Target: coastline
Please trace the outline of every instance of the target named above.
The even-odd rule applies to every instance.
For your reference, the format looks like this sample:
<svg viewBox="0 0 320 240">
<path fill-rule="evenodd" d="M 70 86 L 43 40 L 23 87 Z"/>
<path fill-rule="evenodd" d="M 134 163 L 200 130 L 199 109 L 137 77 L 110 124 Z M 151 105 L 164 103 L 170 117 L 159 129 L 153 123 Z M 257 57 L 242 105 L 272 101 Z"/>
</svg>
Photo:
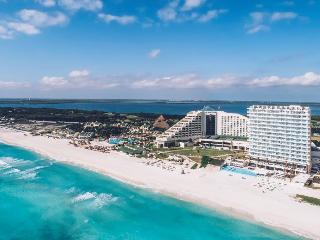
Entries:
<svg viewBox="0 0 320 240">
<path fill-rule="evenodd" d="M 263 192 L 254 186 L 258 180 L 253 177 L 244 177 L 240 175 L 221 172 L 215 168 L 201 169 L 194 170 L 189 174 L 182 175 L 178 172 L 171 172 L 151 166 L 147 166 L 144 159 L 134 158 L 121 153 L 113 151 L 107 155 L 102 153 L 75 147 L 69 144 L 68 140 L 48 138 L 43 136 L 33 136 L 20 132 L 0 128 L 0 139 L 6 143 L 28 149 L 50 158 L 58 162 L 62 162 L 74 165 L 109 176 L 113 178 L 129 184 L 159 192 L 179 199 L 201 204 L 223 213 L 259 223 L 296 234 L 307 238 L 320 239 L 320 229 L 313 220 L 320 216 L 320 208 L 304 203 L 297 202 L 294 198 L 295 194 L 304 194 L 320 198 L 320 192 L 310 189 L 304 188 L 297 184 L 288 182 L 281 191 Z"/>
</svg>

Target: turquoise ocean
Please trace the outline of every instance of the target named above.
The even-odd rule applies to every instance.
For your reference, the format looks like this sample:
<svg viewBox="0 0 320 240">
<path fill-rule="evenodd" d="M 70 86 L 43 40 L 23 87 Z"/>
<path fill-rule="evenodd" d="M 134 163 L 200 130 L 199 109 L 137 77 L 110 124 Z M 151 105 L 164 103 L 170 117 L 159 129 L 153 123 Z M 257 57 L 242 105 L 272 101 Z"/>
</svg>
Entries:
<svg viewBox="0 0 320 240">
<path fill-rule="evenodd" d="M 61 164 L 24 149 L 0 143 L 0 240 L 41 239 L 49 240 L 56 239 L 68 240 L 74 239 L 93 240 L 97 239 L 116 240 L 167 240 L 197 240 L 266 239 L 298 239 L 298 237 L 288 235 L 272 229 L 224 215 L 212 210 L 155 193 L 127 185 L 109 178 L 77 167 Z"/>
</svg>

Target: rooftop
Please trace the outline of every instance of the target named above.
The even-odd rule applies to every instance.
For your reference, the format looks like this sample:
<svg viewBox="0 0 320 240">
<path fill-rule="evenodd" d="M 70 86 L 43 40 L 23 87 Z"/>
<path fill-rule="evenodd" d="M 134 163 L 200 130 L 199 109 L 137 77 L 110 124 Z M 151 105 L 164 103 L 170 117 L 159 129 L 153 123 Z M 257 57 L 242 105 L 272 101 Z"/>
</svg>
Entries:
<svg viewBox="0 0 320 240">
<path fill-rule="evenodd" d="M 306 106 L 296 105 L 253 105 L 248 108 L 249 109 L 266 109 L 271 110 L 297 110 L 306 111 L 310 111 L 310 108 Z"/>
</svg>

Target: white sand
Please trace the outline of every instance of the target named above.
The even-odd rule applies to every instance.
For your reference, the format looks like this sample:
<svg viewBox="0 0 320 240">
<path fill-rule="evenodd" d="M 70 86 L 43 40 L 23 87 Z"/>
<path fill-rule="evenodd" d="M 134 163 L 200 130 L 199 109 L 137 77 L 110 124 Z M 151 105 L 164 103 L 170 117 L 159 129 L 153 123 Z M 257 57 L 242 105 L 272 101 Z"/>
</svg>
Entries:
<svg viewBox="0 0 320 240">
<path fill-rule="evenodd" d="M 152 166 L 148 166 L 140 159 L 135 158 L 113 151 L 108 154 L 88 150 L 70 145 L 67 140 L 49 138 L 41 136 L 33 136 L 12 130 L 0 129 L 0 139 L 7 143 L 27 148 L 56 160 L 76 165 L 99 172 L 128 183 L 144 187 L 182 199 L 202 204 L 226 212 L 298 234 L 309 238 L 320 239 L 320 207 L 298 202 L 294 198 L 295 194 L 303 194 L 320 198 L 320 191 L 304 188 L 301 184 L 285 182 L 280 180 L 252 177 L 246 177 L 236 174 L 232 174 L 212 168 L 194 170 L 189 174 L 182 175 L 178 171 L 172 172 Z M 277 188 L 272 191 L 267 190 L 268 181 Z M 264 187 L 258 187 L 257 184 L 264 184 Z"/>
</svg>

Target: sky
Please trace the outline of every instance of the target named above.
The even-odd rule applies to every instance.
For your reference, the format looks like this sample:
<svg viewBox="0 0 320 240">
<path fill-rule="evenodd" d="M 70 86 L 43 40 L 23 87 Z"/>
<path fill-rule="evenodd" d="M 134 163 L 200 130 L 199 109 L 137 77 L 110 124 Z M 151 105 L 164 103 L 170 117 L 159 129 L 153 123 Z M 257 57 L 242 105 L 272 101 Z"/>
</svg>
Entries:
<svg viewBox="0 0 320 240">
<path fill-rule="evenodd" d="M 197 100 L 253 100 L 276 101 L 320 101 L 320 0 L 171 0 L 0 0 L 0 98 L 91 98 Z"/>
</svg>

